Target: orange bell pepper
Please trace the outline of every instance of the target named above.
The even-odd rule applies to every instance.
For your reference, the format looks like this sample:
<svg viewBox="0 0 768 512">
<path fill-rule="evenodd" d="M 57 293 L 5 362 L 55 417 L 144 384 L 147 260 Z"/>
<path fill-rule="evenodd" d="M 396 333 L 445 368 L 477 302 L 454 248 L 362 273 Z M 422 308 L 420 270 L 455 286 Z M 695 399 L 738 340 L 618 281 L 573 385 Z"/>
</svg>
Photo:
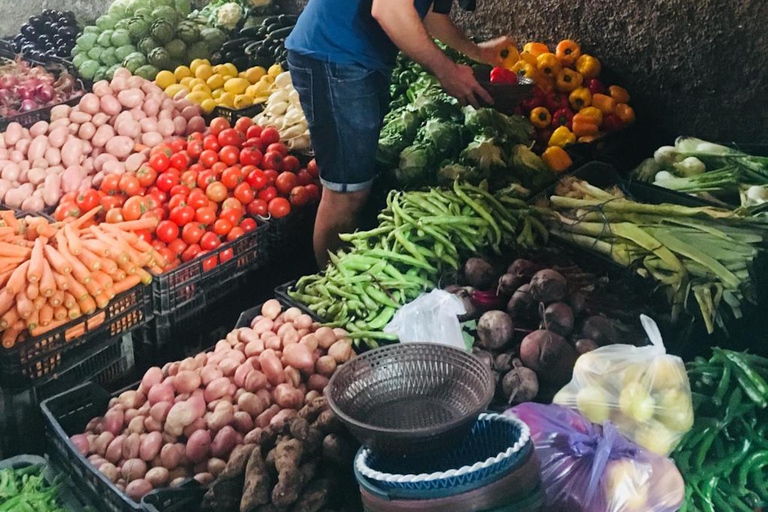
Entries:
<svg viewBox="0 0 768 512">
<path fill-rule="evenodd" d="M 575 115 L 572 121 L 572 131 L 577 137 L 590 136 L 596 135 L 599 130 L 594 118 L 589 116 L 583 115 L 579 113 Z"/>
<path fill-rule="evenodd" d="M 578 112 L 580 115 L 585 116 L 591 118 L 598 127 L 602 125 L 603 119 L 603 113 L 597 108 L 593 106 L 589 106 L 591 107 L 586 107 L 582 109 Z"/>
<path fill-rule="evenodd" d="M 613 85 L 608 88 L 610 96 L 618 103 L 628 103 L 630 99 L 629 93 L 624 87 Z"/>
<path fill-rule="evenodd" d="M 520 55 L 520 59 L 526 62 L 531 65 L 535 68 L 537 67 L 537 57 L 534 55 L 528 52 L 523 51 Z"/>
<path fill-rule="evenodd" d="M 582 85 L 583 81 L 582 75 L 575 71 L 569 68 L 563 68 L 558 74 L 556 80 L 556 86 L 559 91 L 564 92 L 570 92 Z"/>
<path fill-rule="evenodd" d="M 597 77 L 601 71 L 601 62 L 596 58 L 587 54 L 583 54 L 578 59 L 575 66 L 577 71 L 583 75 L 585 80 L 589 80 Z"/>
<path fill-rule="evenodd" d="M 582 109 L 591 105 L 592 100 L 592 96 L 588 89 L 584 87 L 578 87 L 570 93 L 569 98 L 569 102 L 574 111 L 578 111 Z"/>
<path fill-rule="evenodd" d="M 572 159 L 564 149 L 558 146 L 551 146 L 546 149 L 542 155 L 542 159 L 553 172 L 560 173 L 568 169 L 573 163 Z"/>
<path fill-rule="evenodd" d="M 633 108 L 625 103 L 618 103 L 615 107 L 614 112 L 621 120 L 623 124 L 630 124 L 634 122 L 636 118 Z"/>
<path fill-rule="evenodd" d="M 529 42 L 524 45 L 523 51 L 533 55 L 533 56 L 537 57 L 542 54 L 549 52 L 549 49 L 546 44 L 539 42 Z"/>
<path fill-rule="evenodd" d="M 562 69 L 560 62 L 553 53 L 543 53 L 537 57 L 537 69 L 542 73 L 555 80 Z"/>
<path fill-rule="evenodd" d="M 616 104 L 615 100 L 609 96 L 602 94 L 594 94 L 592 97 L 592 105 L 598 109 L 604 114 L 610 114 L 614 112 Z"/>
<path fill-rule="evenodd" d="M 566 39 L 559 43 L 556 48 L 556 55 L 563 66 L 573 66 L 581 55 L 581 50 L 579 44 L 572 40 Z"/>
</svg>

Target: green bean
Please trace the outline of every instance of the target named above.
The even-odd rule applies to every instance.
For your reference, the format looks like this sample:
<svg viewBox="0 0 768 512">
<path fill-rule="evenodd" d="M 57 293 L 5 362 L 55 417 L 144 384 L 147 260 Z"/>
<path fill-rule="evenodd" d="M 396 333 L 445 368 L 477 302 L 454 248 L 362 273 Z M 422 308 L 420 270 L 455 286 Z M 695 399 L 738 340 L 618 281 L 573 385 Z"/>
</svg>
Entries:
<svg viewBox="0 0 768 512">
<path fill-rule="evenodd" d="M 376 339 L 388 341 L 397 341 L 398 339 L 397 335 L 389 333 L 385 333 L 380 331 L 354 330 L 349 330 L 347 337 L 351 339 L 358 339 L 363 338 Z"/>
<path fill-rule="evenodd" d="M 416 258 L 390 251 L 389 252 L 377 249 L 372 249 L 369 253 L 370 255 L 392 260 L 411 265 L 433 272 L 438 271 L 435 267 L 429 263 Z"/>
<path fill-rule="evenodd" d="M 373 286 L 369 285 L 364 288 L 365 293 L 374 300 L 382 305 L 391 307 L 396 309 L 400 307 L 400 305 L 389 297 L 386 293 L 378 289 Z"/>
</svg>

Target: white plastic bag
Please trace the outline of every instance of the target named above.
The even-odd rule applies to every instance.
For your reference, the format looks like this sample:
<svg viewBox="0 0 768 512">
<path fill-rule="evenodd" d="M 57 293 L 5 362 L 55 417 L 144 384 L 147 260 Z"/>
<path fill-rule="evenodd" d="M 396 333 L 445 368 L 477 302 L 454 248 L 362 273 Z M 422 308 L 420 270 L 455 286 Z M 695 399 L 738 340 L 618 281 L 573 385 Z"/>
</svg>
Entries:
<svg viewBox="0 0 768 512">
<path fill-rule="evenodd" d="M 427 294 L 423 294 L 397 311 L 388 325 L 384 328 L 384 332 L 391 333 L 398 335 L 400 342 L 427 342 L 447 345 L 463 350 L 467 350 L 457 316 L 467 313 L 462 302 L 458 297 L 442 290 L 437 289 Z"/>
<path fill-rule="evenodd" d="M 573 408 L 594 423 L 600 424 L 609 420 L 617 426 L 621 433 L 639 445 L 655 453 L 666 456 L 674 449 L 693 423 L 693 412 L 690 386 L 684 363 L 679 357 L 667 354 L 657 324 L 650 318 L 641 314 L 641 321 L 652 344 L 642 347 L 619 344 L 604 346 L 580 356 L 576 361 L 571 382 L 558 392 L 554 399 L 554 403 Z"/>
</svg>

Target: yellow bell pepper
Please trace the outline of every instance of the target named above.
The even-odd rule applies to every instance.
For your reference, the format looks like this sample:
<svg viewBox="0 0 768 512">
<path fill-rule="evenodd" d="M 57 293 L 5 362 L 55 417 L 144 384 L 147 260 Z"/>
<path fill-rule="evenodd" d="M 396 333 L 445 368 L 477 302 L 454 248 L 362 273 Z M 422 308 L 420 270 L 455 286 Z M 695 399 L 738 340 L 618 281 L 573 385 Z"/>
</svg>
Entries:
<svg viewBox="0 0 768 512">
<path fill-rule="evenodd" d="M 610 96 L 618 103 L 628 103 L 630 99 L 629 93 L 624 87 L 613 85 L 608 88 Z"/>
<path fill-rule="evenodd" d="M 536 57 L 542 54 L 549 52 L 549 50 L 546 44 L 539 42 L 529 42 L 524 45 L 523 51 L 531 54 Z"/>
<path fill-rule="evenodd" d="M 591 94 L 589 90 L 585 87 L 578 87 L 571 92 L 569 96 L 569 102 L 574 111 L 578 111 L 582 109 L 591 105 Z"/>
<path fill-rule="evenodd" d="M 570 92 L 581 86 L 583 82 L 583 78 L 581 74 L 569 68 L 564 68 L 557 74 L 556 83 L 557 89 L 562 92 Z"/>
<path fill-rule="evenodd" d="M 621 120 L 623 124 L 630 124 L 635 121 L 636 117 L 633 108 L 625 103 L 618 103 L 615 107 L 614 112 Z"/>
<path fill-rule="evenodd" d="M 517 49 L 514 45 L 509 45 L 499 51 L 499 57 L 501 61 L 501 67 L 506 69 L 510 69 L 520 60 L 520 56 Z"/>
<path fill-rule="evenodd" d="M 616 102 L 612 97 L 602 94 L 594 94 L 592 97 L 592 105 L 601 111 L 604 115 L 613 113 L 615 108 Z"/>
<path fill-rule="evenodd" d="M 519 78 L 524 77 L 532 80 L 536 80 L 537 72 L 536 68 L 527 62 L 521 59 L 516 64 L 515 63 L 511 69 Z"/>
<path fill-rule="evenodd" d="M 549 140 L 548 146 L 553 146 L 564 147 L 567 145 L 572 144 L 576 142 L 576 135 L 572 132 L 565 126 L 561 126 L 554 130 Z"/>
<path fill-rule="evenodd" d="M 557 173 L 561 173 L 568 169 L 573 163 L 572 159 L 564 149 L 558 146 L 551 146 L 546 149 L 542 155 L 542 159 L 553 172 Z"/>
<path fill-rule="evenodd" d="M 579 115 L 587 117 L 593 119 L 595 123 L 598 127 L 602 125 L 603 119 L 603 113 L 598 109 L 592 106 L 581 109 L 578 113 Z"/>
<path fill-rule="evenodd" d="M 551 122 L 551 115 L 548 109 L 544 107 L 535 107 L 531 112 L 529 116 L 530 123 L 534 126 L 538 128 L 545 128 L 549 126 Z"/>
<path fill-rule="evenodd" d="M 563 66 L 570 66 L 574 65 L 581 55 L 581 50 L 579 45 L 575 41 L 566 39 L 559 43 L 556 48 L 556 55 Z"/>
<path fill-rule="evenodd" d="M 537 57 L 534 55 L 530 53 L 526 52 L 522 52 L 520 55 L 520 59 L 528 63 L 534 67 L 535 69 L 537 66 Z"/>
<path fill-rule="evenodd" d="M 595 118 L 579 113 L 574 116 L 572 123 L 572 132 L 578 137 L 589 136 L 593 136 L 597 134 L 599 130 L 599 128 L 596 122 Z"/>
<path fill-rule="evenodd" d="M 589 80 L 597 77 L 601 71 L 601 62 L 596 58 L 587 54 L 583 54 L 576 62 L 576 70 L 583 75 L 584 79 Z"/>
<path fill-rule="evenodd" d="M 554 53 L 543 53 L 537 57 L 537 69 L 542 73 L 549 77 L 555 79 L 563 68 Z"/>
</svg>

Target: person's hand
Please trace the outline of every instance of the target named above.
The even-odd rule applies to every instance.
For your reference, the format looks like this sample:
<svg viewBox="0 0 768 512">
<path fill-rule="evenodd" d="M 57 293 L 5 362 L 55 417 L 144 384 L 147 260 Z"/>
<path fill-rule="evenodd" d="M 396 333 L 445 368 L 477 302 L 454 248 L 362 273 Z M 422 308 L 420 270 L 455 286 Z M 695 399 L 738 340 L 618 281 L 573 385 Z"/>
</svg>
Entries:
<svg viewBox="0 0 768 512">
<path fill-rule="evenodd" d="M 446 93 L 458 99 L 462 105 L 471 105 L 476 108 L 480 108 L 478 98 L 490 106 L 494 101 L 488 93 L 477 81 L 471 67 L 464 65 L 458 65 L 455 64 L 440 71 L 436 75 Z"/>
<path fill-rule="evenodd" d="M 501 51 L 511 45 L 516 45 L 515 40 L 511 37 L 507 36 L 503 36 L 478 44 L 477 47 L 477 55 L 473 57 L 478 61 L 495 67 L 502 65 L 503 59 L 501 56 Z"/>
</svg>

